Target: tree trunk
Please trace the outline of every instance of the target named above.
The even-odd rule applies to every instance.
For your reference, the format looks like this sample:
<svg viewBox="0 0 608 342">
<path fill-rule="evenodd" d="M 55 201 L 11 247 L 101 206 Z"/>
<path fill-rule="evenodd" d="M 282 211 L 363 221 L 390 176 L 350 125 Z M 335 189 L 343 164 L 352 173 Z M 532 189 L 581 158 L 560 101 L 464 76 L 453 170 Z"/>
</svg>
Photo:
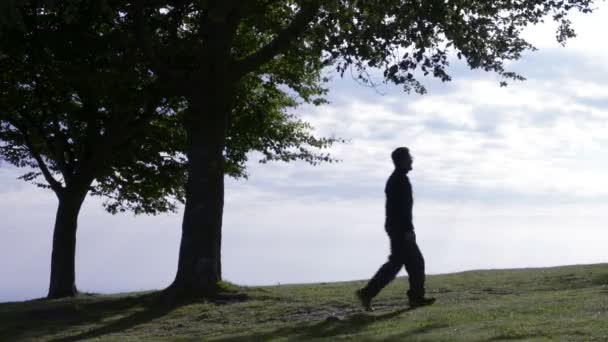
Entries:
<svg viewBox="0 0 608 342">
<path fill-rule="evenodd" d="M 221 280 L 221 233 L 224 197 L 223 153 L 225 137 L 225 126 L 220 118 L 210 118 L 203 113 L 194 114 L 201 117 L 188 131 L 189 139 L 188 158 L 189 162 L 188 171 L 188 179 L 186 187 L 186 202 L 182 226 L 182 238 L 180 248 L 178 267 L 176 277 L 170 289 L 178 297 L 192 298 L 209 296 L 214 294 L 217 282 Z"/>
<path fill-rule="evenodd" d="M 221 279 L 221 234 L 224 199 L 224 152 L 226 136 L 228 113 L 232 105 L 230 93 L 222 93 L 217 90 L 206 89 L 200 102 L 191 103 L 190 118 L 188 125 L 188 180 L 186 186 L 186 202 L 182 226 L 182 235 L 177 272 L 174 282 L 167 290 L 171 300 L 180 299 L 191 299 L 215 296 L 217 289 L 217 284 Z"/>
<path fill-rule="evenodd" d="M 235 80 L 231 68 L 231 49 L 238 22 L 238 16 L 230 14 L 223 5 L 211 10 L 210 18 L 202 30 L 202 36 L 206 46 L 199 60 L 201 68 L 191 77 L 196 81 L 189 84 L 186 91 L 189 109 L 185 125 L 188 137 L 187 155 L 188 159 L 188 178 L 186 186 L 186 202 L 182 226 L 182 232 L 177 273 L 174 281 L 165 293 L 169 302 L 215 296 L 221 279 L 221 239 L 224 198 L 224 154 L 229 117 L 234 105 Z"/>
<path fill-rule="evenodd" d="M 57 211 L 53 237 L 50 284 L 47 298 L 58 298 L 74 296 L 78 293 L 75 282 L 75 259 L 76 243 L 77 221 L 82 204 L 86 195 L 86 191 L 74 192 L 67 191 L 59 196 L 59 203 Z"/>
</svg>

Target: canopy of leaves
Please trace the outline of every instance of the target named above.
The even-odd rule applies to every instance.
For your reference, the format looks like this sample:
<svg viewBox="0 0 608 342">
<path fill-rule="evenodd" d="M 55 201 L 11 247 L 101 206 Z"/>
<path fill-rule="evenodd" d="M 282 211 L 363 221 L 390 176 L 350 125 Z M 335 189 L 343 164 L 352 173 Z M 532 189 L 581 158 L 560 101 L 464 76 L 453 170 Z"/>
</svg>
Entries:
<svg viewBox="0 0 608 342">
<path fill-rule="evenodd" d="M 575 35 L 568 16 L 572 11 L 591 13 L 593 0 L 328 0 L 232 1 L 162 0 L 153 2 L 125 1 L 126 20 L 131 20 L 135 28 L 139 30 L 145 51 L 165 69 L 183 75 L 193 75 L 204 57 L 214 52 L 206 48 L 217 38 L 210 33 L 215 26 L 223 25 L 230 34 L 223 43 L 230 45 L 233 68 L 230 76 L 236 79 L 252 73 L 268 81 L 283 84 L 307 100 L 318 89 L 308 76 L 316 74 L 300 72 L 304 70 L 312 71 L 331 64 L 341 74 L 350 69 L 362 82 L 369 82 L 368 69 L 382 69 L 385 81 L 402 85 L 406 91 L 426 92 L 418 77 L 430 75 L 448 82 L 451 78 L 448 71 L 450 57 L 465 59 L 471 68 L 494 72 L 506 79 L 523 80 L 522 76 L 505 69 L 505 61 L 519 59 L 524 51 L 535 48 L 521 36 L 522 29 L 548 19 L 558 22 L 556 37 L 561 44 Z M 290 61 L 282 64 L 291 70 L 277 68 L 275 63 L 282 60 Z M 180 77 L 191 81 L 197 78 Z"/>
<path fill-rule="evenodd" d="M 524 28 L 549 18 L 559 23 L 556 38 L 563 43 L 574 34 L 567 16 L 572 10 L 591 13 L 592 0 L 371 0 L 200 1 L 190 0 L 159 0 L 155 1 L 124 1 L 121 8 L 123 23 L 137 32 L 139 49 L 152 63 L 152 68 L 166 79 L 179 94 L 187 94 L 201 82 L 198 71 L 214 52 L 209 46 L 229 46 L 232 70 L 225 76 L 237 85 L 237 104 L 230 121 L 232 131 L 228 139 L 228 156 L 242 161 L 249 149 L 262 150 L 267 159 L 290 160 L 300 158 L 313 162 L 327 160 L 327 156 L 314 154 L 301 146 L 325 147 L 334 142 L 294 133 L 293 129 L 307 127 L 305 123 L 294 121 L 281 121 L 290 124 L 276 126 L 266 121 L 287 116 L 282 110 L 299 102 L 324 103 L 323 72 L 334 68 L 341 74 L 350 70 L 361 82 L 373 82 L 368 75 L 369 69 L 381 69 L 386 82 L 402 85 L 405 91 L 426 92 L 419 76 L 431 75 L 445 81 L 451 80 L 448 70 L 450 57 L 464 58 L 471 68 L 495 72 L 504 78 L 503 85 L 508 79 L 523 80 L 522 76 L 505 69 L 505 61 L 519 59 L 523 52 L 535 48 L 520 36 Z M 280 135 L 260 132 L 279 126 L 285 129 Z M 250 146 L 242 142 L 254 136 L 262 138 Z M 221 25 L 226 33 L 221 39 L 213 34 Z M 301 137 L 297 139 L 271 140 L 270 136 Z M 233 129 L 240 123 L 248 128 L 237 132 Z"/>
<path fill-rule="evenodd" d="M 235 54 L 237 70 L 252 71 L 262 62 L 279 58 L 291 53 L 320 56 L 323 65 L 332 65 L 342 74 L 348 70 L 363 82 L 372 82 L 367 72 L 371 69 L 381 69 L 386 82 L 402 85 L 405 91 L 426 92 L 425 88 L 418 77 L 430 75 L 445 81 L 451 80 L 448 70 L 450 58 L 464 59 L 471 68 L 494 72 L 503 77 L 501 84 L 505 85 L 507 80 L 524 80 L 522 76 L 505 69 L 505 61 L 519 59 L 524 51 L 536 49 L 521 36 L 522 29 L 546 20 L 555 20 L 558 25 L 556 39 L 562 44 L 576 35 L 567 16 L 573 11 L 592 13 L 593 0 L 367 0 L 332 0 L 326 1 L 302 0 L 257 2 L 257 6 L 240 3 L 237 10 L 244 17 L 241 24 L 247 27 L 238 31 L 254 31 L 253 36 L 267 38 L 258 40 L 258 51 L 252 55 L 247 52 Z"/>
<path fill-rule="evenodd" d="M 231 68 L 226 78 L 234 81 L 241 92 L 244 86 L 255 84 L 254 90 L 270 91 L 278 103 L 283 98 L 298 102 L 322 103 L 325 94 L 323 72 L 334 69 L 343 75 L 347 70 L 363 82 L 370 83 L 369 70 L 382 70 L 384 81 L 404 86 L 404 91 L 427 92 L 419 77 L 430 76 L 449 82 L 449 63 L 452 58 L 464 59 L 471 68 L 494 72 L 501 76 L 503 86 L 509 80 L 524 80 L 523 76 L 505 69 L 505 61 L 520 59 L 524 51 L 536 49 L 520 35 L 526 27 L 548 19 L 558 22 L 557 40 L 562 43 L 575 35 L 568 16 L 572 11 L 591 13 L 593 0 L 361 0 L 206 1 L 178 0 L 134 1 L 123 1 L 120 10 L 125 15 L 120 19 L 137 33 L 139 47 L 159 75 L 163 75 L 178 93 L 187 94 L 201 82 L 199 71 L 215 52 L 211 47 L 229 47 Z M 213 34 L 221 31 L 224 35 L 220 38 Z"/>
<path fill-rule="evenodd" d="M 131 210 L 137 213 L 156 213 L 174 209 L 177 202 L 183 200 L 186 163 L 183 152 L 186 144 L 183 123 L 188 104 L 176 89 L 183 85 L 170 82 L 150 66 L 150 61 L 142 59 L 136 47 L 137 32 L 127 19 L 128 2 L 94 1 L 25 1 L 5 7 L 9 10 L 0 25 L 0 157 L 17 166 L 31 169 L 22 178 L 53 189 L 59 196 L 69 188 L 85 184 L 92 184 L 89 190 L 92 194 L 108 198 L 105 207 L 111 212 Z M 278 60 L 267 66 L 274 72 L 248 76 L 239 83 L 227 140 L 226 157 L 226 174 L 235 177 L 244 177 L 248 153 L 253 150 L 262 152 L 262 162 L 273 160 L 289 161 L 299 159 L 315 164 L 324 161 L 334 161 L 327 155 L 316 151 L 330 146 L 337 139 L 314 137 L 311 127 L 288 113 L 289 109 L 298 105 L 302 99 L 319 103 L 325 91 L 320 85 L 320 65 L 318 61 L 309 66 L 300 62 L 301 56 L 294 54 L 289 58 Z M 184 34 L 170 46 L 175 49 L 170 58 L 178 58 L 181 62 L 166 65 L 187 70 L 188 65 L 178 51 L 190 51 L 197 46 Z M 284 80 L 289 80 L 291 87 L 284 87 Z M 43 176 L 46 182 L 39 182 L 39 176 Z"/>
<path fill-rule="evenodd" d="M 205 48 L 216 38 L 210 35 L 210 27 L 222 25 L 231 33 L 223 44 L 229 44 L 232 67 L 228 78 L 235 83 L 235 104 L 230 116 L 226 152 L 226 173 L 235 177 L 244 177 L 248 151 L 262 151 L 263 161 L 304 159 L 312 164 L 333 159 L 317 150 L 331 146 L 338 139 L 314 137 L 309 125 L 288 114 L 290 109 L 303 102 L 319 104 L 324 102 L 323 72 L 332 67 L 342 74 L 348 70 L 364 82 L 370 82 L 369 69 L 382 69 L 385 81 L 402 85 L 406 91 L 426 92 L 418 77 L 430 75 L 449 82 L 449 59 L 454 56 L 465 60 L 471 68 L 495 72 L 506 79 L 520 80 L 522 76 L 505 69 L 505 61 L 519 59 L 524 51 L 535 48 L 521 37 L 523 28 L 549 18 L 559 23 L 556 39 L 563 43 L 574 34 L 567 16 L 572 10 L 591 13 L 593 0 L 368 0 L 207 1 L 179 0 L 3 1 L 0 22 L 0 154 L 14 165 L 41 169 L 23 176 L 27 180 L 34 180 L 41 172 L 55 190 L 70 186 L 76 174 L 93 174 L 96 180 L 91 193 L 111 198 L 107 209 L 153 212 L 175 207 L 167 198 L 181 199 L 183 191 L 185 137 L 180 124 L 188 107 L 185 97 L 196 88 L 197 72 L 213 51 Z"/>
<path fill-rule="evenodd" d="M 26 173 L 22 179 L 34 181 L 42 174 L 47 182 L 38 185 L 52 188 L 60 197 L 76 189 L 87 188 L 96 180 L 91 189 L 93 194 L 109 196 L 108 210 L 113 211 L 124 205 L 138 213 L 153 213 L 175 209 L 175 203 L 183 197 L 184 160 L 179 151 L 181 135 L 175 112 L 176 102 L 159 95 L 154 78 L 129 46 L 129 34 L 113 24 L 113 16 L 95 2 L 24 2 L 16 10 L 20 19 L 17 25 L 5 25 L 0 32 L 0 43 L 3 55 L 0 61 L 0 157 L 17 166 L 37 170 Z"/>
</svg>

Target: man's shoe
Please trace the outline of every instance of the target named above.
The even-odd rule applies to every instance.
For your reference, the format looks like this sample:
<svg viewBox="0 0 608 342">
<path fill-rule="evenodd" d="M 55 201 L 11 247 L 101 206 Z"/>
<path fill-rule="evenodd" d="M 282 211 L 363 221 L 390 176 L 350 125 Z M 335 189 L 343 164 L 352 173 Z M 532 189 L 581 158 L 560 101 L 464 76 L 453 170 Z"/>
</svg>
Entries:
<svg viewBox="0 0 608 342">
<path fill-rule="evenodd" d="M 415 299 L 410 299 L 409 302 L 410 307 L 414 308 L 417 307 L 432 305 L 437 300 L 434 298 L 417 298 Z"/>
<path fill-rule="evenodd" d="M 373 309 L 371 302 L 372 299 L 365 294 L 363 290 L 364 289 L 360 289 L 355 292 L 356 296 L 362 306 L 364 307 L 365 311 L 371 312 Z"/>
</svg>

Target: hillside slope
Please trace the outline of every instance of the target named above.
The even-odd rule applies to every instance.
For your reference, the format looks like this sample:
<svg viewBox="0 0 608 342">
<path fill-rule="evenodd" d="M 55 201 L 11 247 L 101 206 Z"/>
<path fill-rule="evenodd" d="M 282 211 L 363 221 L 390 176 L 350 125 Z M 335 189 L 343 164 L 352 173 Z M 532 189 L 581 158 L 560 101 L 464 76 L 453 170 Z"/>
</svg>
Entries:
<svg viewBox="0 0 608 342">
<path fill-rule="evenodd" d="M 209 303 L 197 303 L 169 309 L 157 305 L 157 292 L 110 295 L 84 295 L 74 299 L 49 301 L 43 300 L 0 304 L 0 341 L 42 340 L 47 341 L 73 341 L 87 339 L 117 341 L 160 340 L 251 341 L 282 340 L 299 340 L 440 341 L 561 340 L 608 341 L 608 264 L 533 269 L 476 271 L 427 277 L 429 294 L 437 298 L 437 304 L 409 311 L 405 298 L 406 280 L 400 277 L 375 299 L 376 312 L 364 313 L 356 303 L 353 293 L 363 282 L 354 282 L 243 288 L 238 290 L 248 295 L 249 299 Z"/>
</svg>

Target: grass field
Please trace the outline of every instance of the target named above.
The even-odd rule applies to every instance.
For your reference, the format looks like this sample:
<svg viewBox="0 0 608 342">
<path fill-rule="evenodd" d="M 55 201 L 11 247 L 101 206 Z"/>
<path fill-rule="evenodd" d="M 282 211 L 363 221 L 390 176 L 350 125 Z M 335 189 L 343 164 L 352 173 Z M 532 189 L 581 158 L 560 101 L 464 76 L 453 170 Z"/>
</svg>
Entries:
<svg viewBox="0 0 608 342">
<path fill-rule="evenodd" d="M 352 293 L 364 283 L 360 281 L 336 283 L 239 288 L 239 292 L 247 295 L 248 299 L 219 302 L 204 302 L 170 308 L 158 305 L 158 292 L 109 295 L 82 295 L 76 298 L 63 300 L 39 300 L 0 304 L 0 341 L 44 340 L 49 341 L 105 340 L 112 341 L 168 340 L 177 341 L 357 340 L 370 341 L 545 341 L 553 340 L 574 341 L 608 341 L 608 264 L 535 269 L 475 271 L 428 277 L 427 286 L 430 295 L 437 298 L 436 305 L 409 310 L 405 297 L 406 279 L 398 278 L 374 300 L 375 312 L 362 312 Z"/>
</svg>

